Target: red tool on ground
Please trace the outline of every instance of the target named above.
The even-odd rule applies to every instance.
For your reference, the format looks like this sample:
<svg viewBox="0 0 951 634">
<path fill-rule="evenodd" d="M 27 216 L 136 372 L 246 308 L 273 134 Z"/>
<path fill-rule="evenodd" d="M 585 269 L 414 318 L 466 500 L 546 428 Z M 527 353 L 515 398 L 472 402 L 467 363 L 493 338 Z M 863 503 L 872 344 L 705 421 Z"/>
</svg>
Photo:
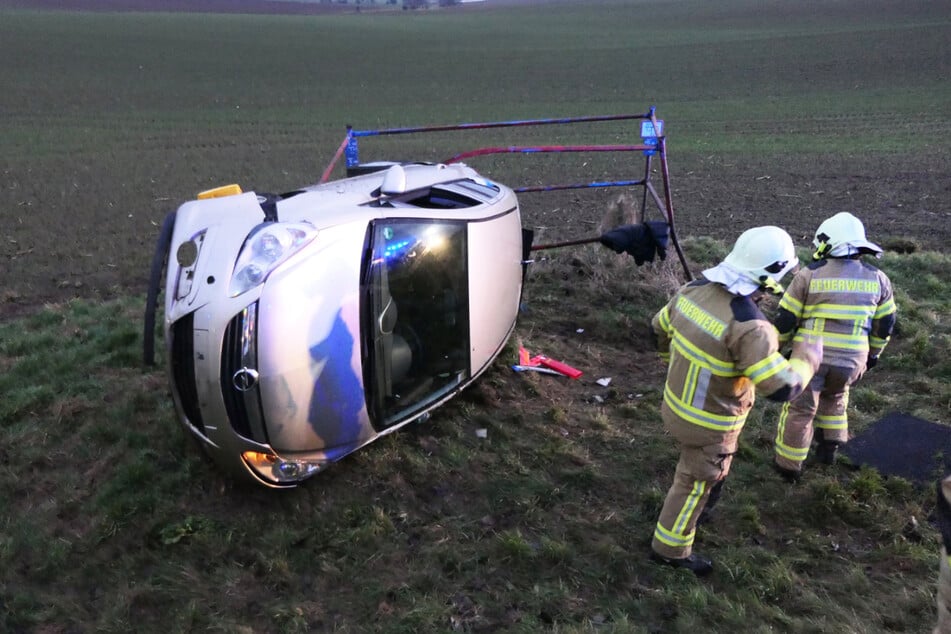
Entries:
<svg viewBox="0 0 951 634">
<path fill-rule="evenodd" d="M 546 368 L 573 379 L 577 379 L 582 376 L 583 372 L 562 362 L 550 358 L 544 355 L 538 355 L 531 357 L 529 353 L 524 347 L 519 347 L 519 363 L 517 367 L 524 369 L 536 367 L 542 367 Z"/>
</svg>

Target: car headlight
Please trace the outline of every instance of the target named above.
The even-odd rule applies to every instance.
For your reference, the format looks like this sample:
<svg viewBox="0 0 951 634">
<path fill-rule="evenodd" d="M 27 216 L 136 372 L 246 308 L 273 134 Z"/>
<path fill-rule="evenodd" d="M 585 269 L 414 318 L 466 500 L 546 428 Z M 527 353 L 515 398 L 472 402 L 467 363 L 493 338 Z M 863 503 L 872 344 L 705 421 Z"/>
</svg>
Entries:
<svg viewBox="0 0 951 634">
<path fill-rule="evenodd" d="M 245 451 L 242 456 L 246 463 L 262 478 L 268 481 L 283 485 L 294 484 L 314 475 L 322 469 L 325 463 L 321 461 L 316 461 L 285 459 L 273 454 L 254 451 Z"/>
<path fill-rule="evenodd" d="M 259 226 L 246 241 L 237 258 L 230 285 L 230 296 L 235 297 L 263 283 L 271 272 L 313 240 L 317 234 L 317 229 L 305 223 L 266 223 Z"/>
</svg>

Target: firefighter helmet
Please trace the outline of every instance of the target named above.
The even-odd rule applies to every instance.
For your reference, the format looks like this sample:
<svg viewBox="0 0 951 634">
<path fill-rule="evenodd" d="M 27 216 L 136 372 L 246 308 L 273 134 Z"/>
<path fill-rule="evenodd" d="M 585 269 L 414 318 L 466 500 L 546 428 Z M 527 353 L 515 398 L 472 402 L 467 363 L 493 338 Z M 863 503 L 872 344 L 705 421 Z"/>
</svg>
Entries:
<svg viewBox="0 0 951 634">
<path fill-rule="evenodd" d="M 823 221 L 818 228 L 813 242 L 816 248 L 813 258 L 818 259 L 826 257 L 844 257 L 861 254 L 872 254 L 879 257 L 883 251 L 881 247 L 868 241 L 863 223 L 855 216 L 847 212 L 840 212 Z"/>
<path fill-rule="evenodd" d="M 779 281 L 799 263 L 792 240 L 786 231 L 776 226 L 762 226 L 749 229 L 741 234 L 730 253 L 726 257 L 724 262 L 747 276 L 767 289 L 775 293 L 783 293 Z"/>
</svg>

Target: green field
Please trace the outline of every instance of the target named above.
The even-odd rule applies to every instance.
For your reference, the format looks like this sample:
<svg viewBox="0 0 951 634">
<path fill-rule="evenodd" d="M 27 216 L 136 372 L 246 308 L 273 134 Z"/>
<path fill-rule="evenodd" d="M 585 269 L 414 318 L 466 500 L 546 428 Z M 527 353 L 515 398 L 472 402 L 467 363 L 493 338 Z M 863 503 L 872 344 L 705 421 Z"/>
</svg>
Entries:
<svg viewBox="0 0 951 634">
<path fill-rule="evenodd" d="M 951 394 L 951 253 L 951 2 L 591 0 L 489 10 L 369 13 L 320 17 L 0 10 L 0 525 L 0 631 L 19 632 L 801 632 L 926 632 L 933 625 L 938 536 L 928 521 L 933 492 L 867 470 L 813 469 L 798 487 L 786 487 L 768 468 L 776 407 L 757 405 L 714 524 L 701 531 L 699 549 L 715 557 L 719 571 L 705 582 L 647 561 L 648 540 L 677 458 L 658 416 L 663 369 L 649 348 L 646 321 L 676 284 L 676 261 L 644 267 L 594 246 L 550 252 L 528 275 L 524 313 L 510 347 L 477 385 L 435 413 L 430 422 L 383 439 L 289 494 L 243 489 L 220 475 L 177 428 L 163 368 L 141 368 L 141 314 L 154 241 L 164 215 L 206 188 L 237 181 L 247 190 L 282 192 L 316 182 L 350 125 L 367 128 L 644 112 L 651 105 L 666 122 L 678 230 L 695 270 L 714 261 L 743 229 L 760 224 L 783 225 L 804 250 L 821 219 L 845 209 L 865 219 L 872 241 L 913 245 L 913 254 L 888 253 L 880 263 L 897 287 L 901 330 L 879 365 L 853 394 L 850 416 L 856 433 L 894 409 L 949 425 Z M 590 236 L 613 194 L 544 194 L 523 201 L 523 219 L 542 241 Z M 507 185 L 640 175 L 641 165 L 604 158 L 472 163 Z M 510 142 L 508 131 L 366 142 L 364 158 L 439 160 L 469 147 Z M 584 369 L 580 382 L 513 374 L 508 368 L 518 342 Z M 546 131 L 529 132 L 531 142 L 638 142 L 636 129 L 615 123 L 549 141 Z M 602 375 L 614 378 L 608 391 L 593 382 Z"/>
<path fill-rule="evenodd" d="M 286 191 L 317 180 L 350 124 L 363 128 L 638 112 L 654 104 L 667 122 L 675 197 L 684 235 L 739 234 L 723 217 L 781 224 L 806 236 L 830 208 L 847 205 L 862 213 L 894 215 L 897 221 L 871 226 L 880 233 L 917 232 L 935 246 L 950 239 L 947 220 L 951 105 L 948 2 L 838 2 L 655 2 L 591 2 L 464 13 L 432 11 L 326 17 L 3 12 L 0 22 L 0 164 L 3 176 L 0 204 L 9 218 L 0 235 L 10 274 L 4 285 L 7 302 L 34 304 L 58 287 L 108 295 L 142 288 L 153 236 L 164 214 L 205 188 L 229 182 L 264 191 Z M 454 137 L 422 146 L 396 146 L 401 158 L 439 160 L 433 149 L 474 143 Z M 549 209 L 573 207 L 562 222 L 566 232 L 576 232 L 575 217 L 597 218 L 601 209 L 548 200 Z M 631 129 L 609 130 L 610 139 L 630 139 Z M 552 169 L 570 179 L 565 164 Z"/>
</svg>

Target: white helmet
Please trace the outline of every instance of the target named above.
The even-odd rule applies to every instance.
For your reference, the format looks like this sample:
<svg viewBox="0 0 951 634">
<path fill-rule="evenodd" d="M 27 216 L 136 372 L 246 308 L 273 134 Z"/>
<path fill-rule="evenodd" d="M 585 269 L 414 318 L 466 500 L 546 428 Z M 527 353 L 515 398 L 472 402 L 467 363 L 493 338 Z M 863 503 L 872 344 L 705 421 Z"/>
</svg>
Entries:
<svg viewBox="0 0 951 634">
<path fill-rule="evenodd" d="M 723 261 L 760 285 L 775 293 L 782 293 L 782 288 L 779 282 L 787 273 L 799 263 L 792 240 L 786 231 L 776 226 L 762 226 L 749 229 L 742 233 L 737 240 L 732 250 Z"/>
<path fill-rule="evenodd" d="M 863 224 L 857 217 L 847 212 L 840 212 L 822 222 L 818 228 L 813 242 L 816 248 L 813 258 L 818 259 L 826 257 L 844 257 L 866 253 L 870 253 L 878 257 L 882 254 L 883 250 L 880 246 L 867 241 Z"/>
</svg>

